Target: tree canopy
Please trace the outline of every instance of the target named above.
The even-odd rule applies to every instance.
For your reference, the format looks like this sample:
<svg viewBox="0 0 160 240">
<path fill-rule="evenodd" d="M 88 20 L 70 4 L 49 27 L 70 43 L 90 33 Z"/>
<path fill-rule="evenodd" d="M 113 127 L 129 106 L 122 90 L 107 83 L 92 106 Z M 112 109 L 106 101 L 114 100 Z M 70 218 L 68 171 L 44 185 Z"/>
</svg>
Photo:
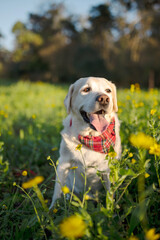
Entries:
<svg viewBox="0 0 160 240">
<path fill-rule="evenodd" d="M 14 23 L 12 30 L 15 38 L 15 45 L 14 49 L 6 59 L 9 53 L 0 46 L 0 75 L 15 78 L 26 78 L 32 81 L 67 82 L 71 82 L 80 77 L 87 76 L 96 76 L 105 77 L 111 79 L 120 86 L 125 87 L 132 83 L 138 82 L 144 87 L 160 87 L 160 53 L 159 49 L 160 29 L 160 4 L 158 0 L 116 0 L 109 4 L 100 4 L 91 8 L 86 19 L 73 15 L 67 15 L 63 4 L 51 4 L 48 9 L 39 14 L 30 13 L 27 23 L 19 22 Z"/>
</svg>

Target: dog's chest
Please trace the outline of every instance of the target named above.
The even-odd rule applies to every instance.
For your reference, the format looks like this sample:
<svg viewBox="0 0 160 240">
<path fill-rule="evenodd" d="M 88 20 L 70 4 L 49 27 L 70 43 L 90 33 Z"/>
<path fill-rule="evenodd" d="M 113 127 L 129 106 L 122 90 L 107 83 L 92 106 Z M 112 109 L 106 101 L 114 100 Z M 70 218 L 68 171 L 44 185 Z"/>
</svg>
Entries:
<svg viewBox="0 0 160 240">
<path fill-rule="evenodd" d="M 62 142 L 61 146 L 60 155 L 65 155 L 65 159 L 71 162 L 73 167 L 74 164 L 81 164 L 86 166 L 87 168 L 93 166 L 91 167 L 95 167 L 99 170 L 106 170 L 108 167 L 108 161 L 105 159 L 106 155 L 106 154 L 98 152 L 95 151 L 90 149 L 82 144 L 81 143 L 81 147 L 77 147 L 80 143 L 77 138 L 73 137 L 71 137 L 67 134 L 63 135 L 62 136 Z"/>
<path fill-rule="evenodd" d="M 73 148 L 71 152 L 72 154 L 72 165 L 75 164 L 79 164 L 84 166 L 88 169 L 90 169 L 94 168 L 102 171 L 108 169 L 108 162 L 105 158 L 106 155 L 105 154 L 93 151 L 82 145 L 81 149 L 79 150 L 73 150 Z"/>
</svg>

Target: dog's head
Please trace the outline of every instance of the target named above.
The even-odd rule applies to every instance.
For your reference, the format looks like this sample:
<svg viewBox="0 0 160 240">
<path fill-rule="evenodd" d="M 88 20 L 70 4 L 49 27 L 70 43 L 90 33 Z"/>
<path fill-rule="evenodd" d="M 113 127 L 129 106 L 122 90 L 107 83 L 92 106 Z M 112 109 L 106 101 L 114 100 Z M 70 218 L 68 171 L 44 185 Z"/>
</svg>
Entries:
<svg viewBox="0 0 160 240">
<path fill-rule="evenodd" d="M 71 112 L 80 120 L 83 121 L 91 127 L 91 128 L 100 132 L 104 129 L 107 123 L 106 122 L 106 117 L 107 115 L 118 111 L 116 91 L 116 88 L 114 84 L 107 80 L 103 78 L 100 78 L 91 77 L 87 78 L 82 78 L 78 80 L 73 84 L 70 86 L 69 91 L 65 99 L 64 103 L 66 107 L 68 114 Z"/>
</svg>

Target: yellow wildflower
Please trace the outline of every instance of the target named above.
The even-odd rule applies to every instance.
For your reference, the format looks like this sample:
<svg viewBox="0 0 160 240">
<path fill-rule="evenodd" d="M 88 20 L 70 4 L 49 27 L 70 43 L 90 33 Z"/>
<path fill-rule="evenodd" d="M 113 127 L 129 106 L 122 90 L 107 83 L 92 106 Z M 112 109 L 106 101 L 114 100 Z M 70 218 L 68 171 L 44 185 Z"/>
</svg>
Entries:
<svg viewBox="0 0 160 240">
<path fill-rule="evenodd" d="M 5 109 L 9 109 L 7 108 L 10 106 L 6 105 L 4 107 Z"/>
<path fill-rule="evenodd" d="M 152 88 L 149 89 L 150 94 L 153 94 L 154 93 L 154 89 Z"/>
<path fill-rule="evenodd" d="M 22 172 L 22 176 L 27 176 L 27 174 L 28 174 L 26 170 L 25 170 Z"/>
<path fill-rule="evenodd" d="M 70 192 L 69 188 L 67 186 L 63 186 L 61 189 L 64 194 L 66 194 Z"/>
<path fill-rule="evenodd" d="M 55 108 L 55 104 L 51 104 L 51 107 L 54 108 Z"/>
<path fill-rule="evenodd" d="M 157 229 L 153 228 L 149 230 L 148 230 L 145 235 L 146 239 L 147 240 L 156 240 L 160 239 L 160 234 L 159 233 L 157 234 L 156 235 L 155 230 Z"/>
<path fill-rule="evenodd" d="M 44 181 L 44 177 L 42 176 L 37 176 L 33 179 L 29 180 L 29 181 L 22 184 L 22 187 L 25 189 L 30 188 L 34 186 L 39 184 Z"/>
<path fill-rule="evenodd" d="M 133 84 L 131 84 L 130 89 L 131 92 L 133 93 L 135 90 L 135 85 Z"/>
<path fill-rule="evenodd" d="M 9 208 L 4 204 L 3 203 L 2 208 L 3 210 L 7 210 Z"/>
<path fill-rule="evenodd" d="M 55 147 L 51 149 L 53 151 L 57 151 L 58 149 L 59 148 Z"/>
<path fill-rule="evenodd" d="M 132 100 L 132 104 L 135 105 L 136 104 L 135 100 Z"/>
<path fill-rule="evenodd" d="M 153 116 L 156 112 L 158 110 L 155 109 L 151 109 L 150 114 Z"/>
<path fill-rule="evenodd" d="M 144 103 L 143 102 L 139 102 L 139 106 L 142 107 L 144 106 Z"/>
<path fill-rule="evenodd" d="M 51 160 L 51 157 L 49 156 L 48 155 L 47 160 Z"/>
<path fill-rule="evenodd" d="M 77 167 L 79 166 L 74 166 L 69 169 L 73 170 L 79 168 Z"/>
<path fill-rule="evenodd" d="M 147 173 L 145 173 L 144 177 L 145 175 L 145 178 L 147 178 L 151 175 Z"/>
<path fill-rule="evenodd" d="M 82 144 L 78 144 L 76 148 L 76 150 L 79 150 L 80 151 L 82 147 Z"/>
<path fill-rule="evenodd" d="M 133 157 L 133 153 L 129 153 L 128 156 L 129 157 Z"/>
<path fill-rule="evenodd" d="M 56 214 L 58 211 L 58 209 L 54 208 L 53 210 L 53 214 L 54 212 Z"/>
<path fill-rule="evenodd" d="M 122 113 L 122 109 L 120 107 L 118 110 L 118 113 Z"/>
<path fill-rule="evenodd" d="M 109 157 L 114 158 L 118 155 L 117 154 L 116 152 L 109 152 L 108 155 Z"/>
<path fill-rule="evenodd" d="M 131 160 L 132 164 L 135 164 L 136 162 L 136 160 L 134 158 Z"/>
<path fill-rule="evenodd" d="M 0 115 L 4 115 L 6 113 L 2 110 L 0 110 Z"/>
<path fill-rule="evenodd" d="M 126 97 L 126 100 L 130 100 L 131 98 L 128 94 Z"/>
<path fill-rule="evenodd" d="M 139 106 L 139 104 L 137 102 L 135 105 L 135 108 L 138 108 Z"/>
<path fill-rule="evenodd" d="M 88 195 L 85 195 L 85 200 L 88 200 L 92 198 Z"/>
<path fill-rule="evenodd" d="M 150 147 L 149 154 L 153 154 L 159 156 L 160 156 L 160 145 L 159 145 L 155 143 L 154 145 Z"/>
<path fill-rule="evenodd" d="M 124 106 L 124 103 L 123 103 L 119 101 L 118 102 L 118 107 L 123 106 Z"/>
<path fill-rule="evenodd" d="M 153 104 L 154 107 L 158 105 L 158 101 L 156 100 L 154 100 L 154 106 Z"/>
<path fill-rule="evenodd" d="M 82 218 L 80 216 L 74 215 L 72 216 L 71 216 L 64 220 L 63 221 L 60 225 L 59 228 L 60 226 L 60 232 L 63 237 L 68 237 L 66 238 L 72 239 L 81 237 L 85 235 L 86 225 Z"/>
<path fill-rule="evenodd" d="M 16 182 L 13 182 L 13 186 L 16 186 Z"/>
<path fill-rule="evenodd" d="M 154 141 L 154 139 L 150 136 L 144 134 L 144 133 L 141 132 L 137 134 L 138 135 L 133 134 L 132 133 L 129 139 L 132 145 L 138 148 L 140 148 L 149 149 L 152 145 L 153 147 Z"/>
<path fill-rule="evenodd" d="M 131 240 L 138 240 L 140 239 L 135 236 L 132 236 L 128 239 Z"/>
<path fill-rule="evenodd" d="M 140 84 L 139 83 L 135 83 L 135 88 L 136 92 L 140 92 Z"/>
<path fill-rule="evenodd" d="M 36 115 L 34 113 L 32 116 L 32 119 L 35 119 L 36 117 Z"/>
</svg>

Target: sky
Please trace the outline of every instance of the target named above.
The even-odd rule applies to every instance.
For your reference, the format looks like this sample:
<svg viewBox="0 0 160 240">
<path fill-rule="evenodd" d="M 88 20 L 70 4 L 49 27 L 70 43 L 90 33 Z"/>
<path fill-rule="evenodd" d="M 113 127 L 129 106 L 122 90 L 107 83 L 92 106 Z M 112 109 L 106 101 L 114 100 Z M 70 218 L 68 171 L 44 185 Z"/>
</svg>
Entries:
<svg viewBox="0 0 160 240">
<path fill-rule="evenodd" d="M 84 16 L 88 13 L 92 6 L 102 3 L 107 2 L 104 0 L 0 0 L 0 32 L 5 37 L 1 39 L 0 44 L 9 50 L 12 50 L 14 47 L 14 37 L 12 33 L 12 28 L 15 22 L 19 21 L 26 22 L 30 13 L 39 13 L 42 8 L 43 7 L 47 6 L 48 3 L 58 3 L 63 2 L 65 5 L 69 14 L 76 14 Z"/>
</svg>

